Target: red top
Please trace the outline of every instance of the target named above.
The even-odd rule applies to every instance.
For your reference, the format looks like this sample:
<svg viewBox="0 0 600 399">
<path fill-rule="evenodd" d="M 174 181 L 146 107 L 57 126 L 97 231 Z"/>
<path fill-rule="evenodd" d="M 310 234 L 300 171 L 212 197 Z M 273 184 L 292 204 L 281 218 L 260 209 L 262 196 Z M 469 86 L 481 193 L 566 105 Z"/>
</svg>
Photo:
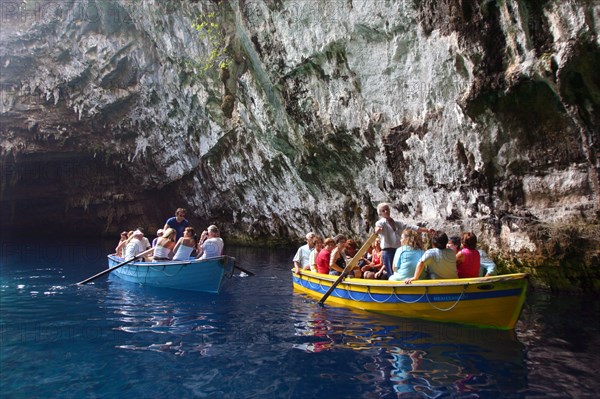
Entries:
<svg viewBox="0 0 600 399">
<path fill-rule="evenodd" d="M 457 272 L 459 278 L 466 278 L 479 277 L 480 267 L 480 256 L 479 251 L 466 248 L 464 248 L 458 253 L 462 253 L 463 261 L 459 263 L 457 261 Z"/>
<path fill-rule="evenodd" d="M 326 248 L 323 248 L 319 253 L 317 256 L 316 260 L 316 264 L 317 272 L 320 273 L 325 274 L 329 274 L 329 265 L 331 253 L 331 251 Z"/>
<path fill-rule="evenodd" d="M 372 262 L 374 265 L 378 265 L 381 264 L 381 256 L 382 252 L 380 251 L 373 251 L 372 254 Z"/>
</svg>

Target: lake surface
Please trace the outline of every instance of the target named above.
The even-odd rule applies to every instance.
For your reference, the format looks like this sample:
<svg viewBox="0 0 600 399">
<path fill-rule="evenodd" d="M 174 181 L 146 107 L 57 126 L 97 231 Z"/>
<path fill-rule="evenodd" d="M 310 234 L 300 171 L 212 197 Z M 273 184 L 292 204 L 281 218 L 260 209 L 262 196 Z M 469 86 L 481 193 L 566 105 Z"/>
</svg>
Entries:
<svg viewBox="0 0 600 399">
<path fill-rule="evenodd" d="M 293 291 L 290 272 L 294 249 L 262 249 L 227 247 L 225 252 L 237 258 L 241 267 L 254 271 L 256 276 L 235 275 L 226 282 L 220 295 L 141 287 L 113 276 L 103 277 L 84 287 L 73 284 L 106 268 L 106 253 L 115 246 L 112 242 L 63 241 L 59 244 L 25 245 L 20 242 L 2 242 L 0 257 L 0 397 L 5 398 L 266 398 L 597 398 L 600 394 L 600 384 L 594 368 L 600 363 L 600 302 L 595 298 L 550 295 L 536 290 L 529 297 L 516 330 L 508 332 L 398 319 L 328 306 L 320 307 L 314 300 Z"/>
</svg>

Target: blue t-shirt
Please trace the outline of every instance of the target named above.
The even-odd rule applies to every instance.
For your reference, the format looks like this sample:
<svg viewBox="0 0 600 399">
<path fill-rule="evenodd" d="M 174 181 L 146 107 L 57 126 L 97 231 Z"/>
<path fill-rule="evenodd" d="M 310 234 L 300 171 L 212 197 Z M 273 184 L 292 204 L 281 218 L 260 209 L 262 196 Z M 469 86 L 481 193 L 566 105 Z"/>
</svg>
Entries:
<svg viewBox="0 0 600 399">
<path fill-rule="evenodd" d="M 178 239 L 184 236 L 183 235 L 185 228 L 189 226 L 189 222 L 187 219 L 183 219 L 182 222 L 178 223 L 176 217 L 170 217 L 166 222 L 167 225 L 175 230 L 177 239 Z"/>
<path fill-rule="evenodd" d="M 408 278 L 413 277 L 418 263 L 424 253 L 424 250 L 416 248 L 406 245 L 397 249 L 392 263 L 396 268 L 396 272 L 388 279 L 392 281 L 402 281 Z"/>
</svg>

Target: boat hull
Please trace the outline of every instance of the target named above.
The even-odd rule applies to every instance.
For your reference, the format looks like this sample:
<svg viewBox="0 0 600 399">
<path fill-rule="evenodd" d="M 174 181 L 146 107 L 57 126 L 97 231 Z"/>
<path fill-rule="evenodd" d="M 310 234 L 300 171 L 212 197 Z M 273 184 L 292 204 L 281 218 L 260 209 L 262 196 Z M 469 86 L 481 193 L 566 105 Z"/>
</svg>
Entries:
<svg viewBox="0 0 600 399">
<path fill-rule="evenodd" d="M 150 286 L 204 292 L 215 293 L 219 292 L 225 277 L 232 275 L 235 259 L 227 255 L 210 259 L 173 262 L 134 262 L 120 267 L 112 272 L 121 279 L 131 282 Z M 124 260 L 114 255 L 108 255 L 108 267 L 113 268 Z"/>
<path fill-rule="evenodd" d="M 499 276 L 465 279 L 435 280 L 418 280 L 409 285 L 399 282 L 347 278 L 338 285 L 327 299 L 328 304 L 354 308 L 404 318 L 414 318 L 442 322 L 448 322 L 499 329 L 513 329 L 520 315 L 525 298 L 528 281 L 527 274 L 511 274 Z M 338 276 L 331 276 L 303 270 L 300 275 L 293 273 L 293 284 L 296 291 L 307 294 L 316 299 L 320 299 L 336 280 Z"/>
</svg>

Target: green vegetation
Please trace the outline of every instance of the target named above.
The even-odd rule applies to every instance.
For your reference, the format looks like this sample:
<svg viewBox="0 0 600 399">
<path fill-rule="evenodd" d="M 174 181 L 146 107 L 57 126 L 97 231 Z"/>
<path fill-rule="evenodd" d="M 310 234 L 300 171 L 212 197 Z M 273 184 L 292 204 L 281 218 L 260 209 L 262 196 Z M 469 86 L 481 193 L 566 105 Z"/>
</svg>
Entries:
<svg viewBox="0 0 600 399">
<path fill-rule="evenodd" d="M 212 11 L 198 16 L 192 27 L 199 32 L 199 37 L 208 44 L 209 52 L 208 58 L 203 62 L 200 63 L 200 74 L 205 74 L 208 70 L 216 68 L 222 69 L 228 69 L 232 63 L 232 58 L 229 52 L 226 42 L 226 37 L 221 19 L 217 11 Z M 219 0 L 217 7 L 222 6 Z"/>
</svg>

